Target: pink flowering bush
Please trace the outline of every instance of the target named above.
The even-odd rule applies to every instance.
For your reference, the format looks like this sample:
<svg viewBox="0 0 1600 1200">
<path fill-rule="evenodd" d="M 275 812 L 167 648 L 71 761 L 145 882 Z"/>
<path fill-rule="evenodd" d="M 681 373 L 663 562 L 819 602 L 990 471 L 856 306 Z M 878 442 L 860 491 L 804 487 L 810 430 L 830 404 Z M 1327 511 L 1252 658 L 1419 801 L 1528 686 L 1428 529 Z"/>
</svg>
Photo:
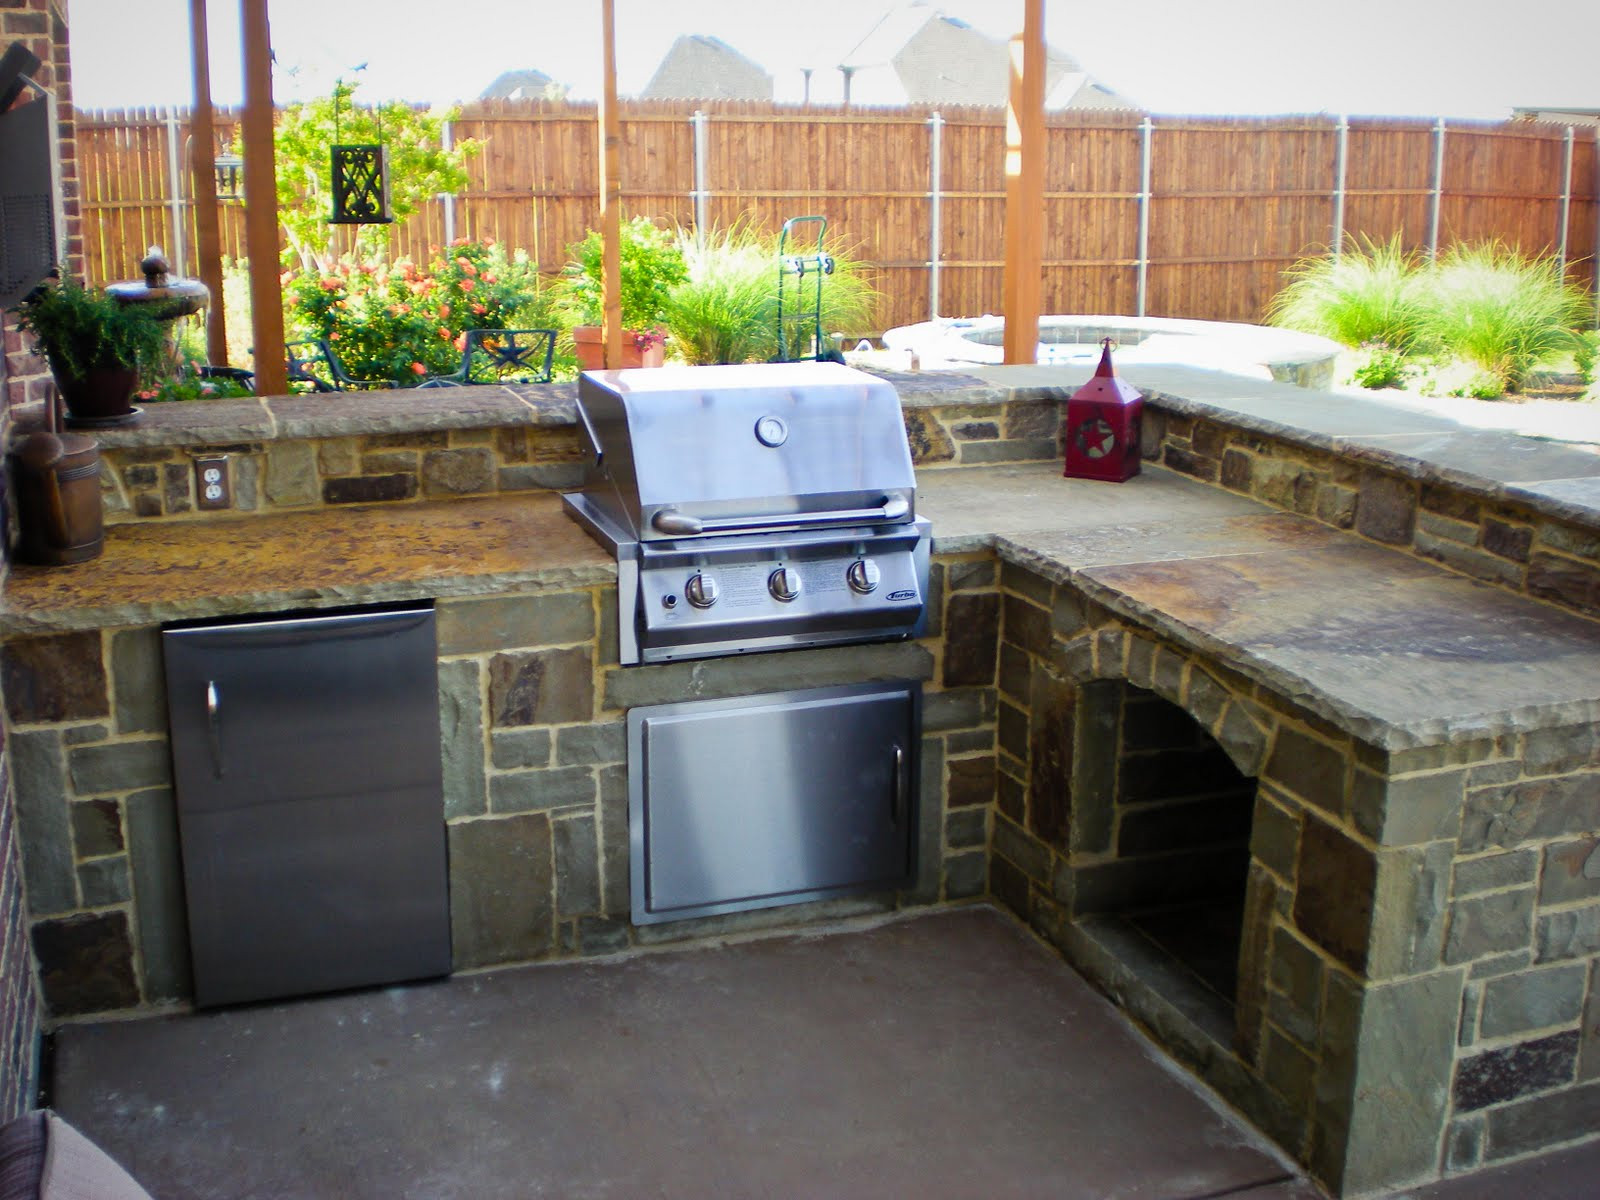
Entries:
<svg viewBox="0 0 1600 1200">
<path fill-rule="evenodd" d="M 289 339 L 326 338 L 349 374 L 362 379 L 391 379 L 405 385 L 458 369 L 466 330 L 517 327 L 518 312 L 539 304 L 538 274 L 522 250 L 511 256 L 494 242 L 461 239 L 447 247 L 433 247 L 431 261 L 422 269 L 407 258 L 388 263 L 341 259 L 328 271 L 291 272 L 285 275 L 286 323 Z"/>
</svg>

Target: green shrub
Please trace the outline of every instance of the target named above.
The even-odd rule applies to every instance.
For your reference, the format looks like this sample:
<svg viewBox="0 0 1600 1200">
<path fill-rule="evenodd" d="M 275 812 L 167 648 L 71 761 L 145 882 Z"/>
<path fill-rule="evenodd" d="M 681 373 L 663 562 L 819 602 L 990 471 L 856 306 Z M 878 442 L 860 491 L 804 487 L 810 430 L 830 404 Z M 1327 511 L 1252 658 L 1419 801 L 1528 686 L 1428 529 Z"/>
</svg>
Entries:
<svg viewBox="0 0 1600 1200">
<path fill-rule="evenodd" d="M 255 393 L 247 383 L 227 378 L 209 378 L 201 376 L 191 364 L 183 364 L 174 376 L 137 393 L 139 399 L 146 402 L 174 402 L 217 399 L 249 396 Z"/>
<path fill-rule="evenodd" d="M 392 264 L 343 258 L 327 271 L 302 272 L 289 280 L 285 289 L 289 338 L 326 338 L 350 374 L 361 379 L 389 379 L 405 383 L 458 369 L 465 330 L 517 327 L 514 320 L 540 295 L 536 270 L 522 250 L 510 255 L 494 243 L 459 239 L 449 247 L 432 247 L 433 257 L 425 270 L 405 258 Z"/>
<path fill-rule="evenodd" d="M 676 237 L 686 264 L 687 278 L 672 289 L 663 315 L 677 353 L 690 363 L 727 363 L 771 360 L 778 351 L 778 235 L 761 231 L 750 220 L 741 220 L 725 231 L 710 231 L 702 238 L 681 229 Z M 859 329 L 870 324 L 878 294 L 864 276 L 863 265 L 849 253 L 829 247 L 835 269 L 821 281 L 821 323 L 824 331 Z M 785 339 L 791 357 L 806 355 L 817 321 L 815 277 L 808 274 L 803 280 L 791 275 L 784 282 Z"/>
<path fill-rule="evenodd" d="M 662 324 L 671 289 L 688 277 L 682 251 L 672 236 L 645 217 L 639 215 L 621 225 L 619 236 L 620 285 L 620 317 L 623 329 L 648 330 Z M 603 320 L 602 291 L 602 234 L 591 229 L 582 241 L 567 248 L 572 259 L 555 288 L 555 303 L 570 325 L 600 325 Z"/>
<path fill-rule="evenodd" d="M 671 289 L 664 312 L 664 324 L 672 338 L 675 352 L 691 364 L 735 363 L 770 359 L 776 352 L 776 260 L 769 242 L 744 221 L 721 233 L 711 232 L 703 239 L 681 229 L 676 238 L 686 266 L 686 279 Z"/>
<path fill-rule="evenodd" d="M 1317 334 L 1354 348 L 1367 343 L 1382 343 L 1403 356 L 1424 350 L 1426 302 L 1417 285 L 1415 256 L 1402 250 L 1398 234 L 1383 246 L 1366 239 L 1351 239 L 1345 251 L 1337 257 L 1330 254 L 1302 260 L 1287 271 L 1288 283 L 1267 306 L 1270 323 Z"/>
<path fill-rule="evenodd" d="M 1455 247 L 1424 273 L 1430 301 L 1426 325 L 1431 335 L 1452 353 L 1496 379 L 1500 392 L 1519 392 L 1533 367 L 1578 347 L 1573 329 L 1582 318 L 1587 304 L 1583 292 L 1566 281 L 1560 263 L 1551 256 L 1528 258 L 1498 243 Z"/>
<path fill-rule="evenodd" d="M 1485 400 L 1501 399 L 1505 393 L 1504 383 L 1493 373 L 1485 371 L 1474 371 L 1465 382 L 1450 389 L 1448 395 L 1455 397 L 1464 397 Z"/>
<path fill-rule="evenodd" d="M 1576 334 L 1573 352 L 1574 367 L 1585 385 L 1593 384 L 1596 379 L 1596 363 L 1600 356 L 1600 330 L 1590 329 Z"/>
<path fill-rule="evenodd" d="M 1403 387 L 1406 381 L 1413 373 L 1413 368 L 1405 355 L 1382 343 L 1369 343 L 1361 347 L 1366 357 L 1352 370 L 1353 381 L 1362 387 L 1372 390 Z"/>
</svg>

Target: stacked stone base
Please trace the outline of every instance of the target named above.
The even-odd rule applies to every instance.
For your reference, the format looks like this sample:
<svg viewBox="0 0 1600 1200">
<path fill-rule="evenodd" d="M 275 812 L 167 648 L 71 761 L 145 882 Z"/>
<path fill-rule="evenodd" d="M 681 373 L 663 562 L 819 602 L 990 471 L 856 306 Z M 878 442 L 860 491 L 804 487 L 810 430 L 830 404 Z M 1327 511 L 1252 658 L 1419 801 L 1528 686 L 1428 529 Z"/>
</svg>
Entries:
<svg viewBox="0 0 1600 1200">
<path fill-rule="evenodd" d="M 1145 1022 L 1156 1037 L 1341 1195 L 1355 1195 L 1468 1170 L 1600 1133 L 1600 736 L 1590 725 L 1388 753 L 1357 740 L 1214 662 L 1166 643 L 1022 569 L 1008 565 L 1002 578 L 1004 622 L 998 685 L 998 783 L 991 874 L 993 893 Z M 1130 755 L 1116 728 L 1128 688 L 1154 694 L 1182 713 L 1255 787 L 1232 1013 L 1197 1005 L 1176 974 L 1104 918 L 1106 913 L 1181 900 L 1214 870 L 1196 851 L 1140 865 L 1139 840 L 1125 838 Z M 1204 828 L 1205 808 L 1167 814 Z"/>
</svg>

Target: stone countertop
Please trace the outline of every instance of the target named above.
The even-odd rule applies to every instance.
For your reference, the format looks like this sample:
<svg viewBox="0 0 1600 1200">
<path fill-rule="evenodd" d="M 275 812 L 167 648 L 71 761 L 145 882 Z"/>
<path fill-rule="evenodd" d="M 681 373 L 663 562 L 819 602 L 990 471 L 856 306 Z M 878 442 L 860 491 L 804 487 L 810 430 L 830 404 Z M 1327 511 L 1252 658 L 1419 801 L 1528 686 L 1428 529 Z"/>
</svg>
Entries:
<svg viewBox="0 0 1600 1200">
<path fill-rule="evenodd" d="M 1518 404 L 1451 399 L 1430 401 L 1407 393 L 1375 392 L 1360 395 L 1314 390 L 1195 368 L 1130 366 L 1122 375 L 1145 394 L 1149 402 L 1183 416 L 1209 418 L 1392 471 L 1425 483 L 1444 483 L 1485 499 L 1514 501 L 1540 512 L 1591 527 L 1600 526 L 1600 446 L 1592 406 L 1573 402 L 1557 437 L 1551 428 L 1551 413 L 1543 413 L 1543 426 L 1520 420 Z"/>
<path fill-rule="evenodd" d="M 1162 469 L 1149 469 L 1123 485 L 1063 479 L 1056 463 L 921 472 L 917 507 L 933 522 L 935 550 L 955 554 L 989 549 L 1056 582 L 1069 583 L 1106 608 L 1193 651 L 1212 657 L 1370 744 L 1392 749 L 1600 719 L 1600 622 L 1591 622 Z M 222 519 L 124 524 L 109 528 L 102 558 L 61 569 L 13 566 L 0 609 L 0 633 L 15 635 L 153 624 L 172 620 L 411 599 L 605 585 L 616 578 L 612 559 L 566 516 L 555 493 L 523 493 L 497 497 Z"/>
<path fill-rule="evenodd" d="M 182 619 L 425 598 L 530 591 L 611 583 L 615 578 L 614 561 L 563 512 L 559 496 L 552 493 L 520 493 L 433 503 L 360 507 L 222 519 L 120 524 L 107 529 L 104 554 L 95 560 L 67 567 L 11 566 L 0 608 L 0 633 L 11 635 L 142 625 Z"/>
<path fill-rule="evenodd" d="M 1077 589 L 1115 613 L 1229 666 L 1364 741 L 1389 750 L 1600 720 L 1600 625 L 1318 524 L 1162 471 L 1147 471 L 1121 486 L 1062 479 L 1051 463 L 921 474 L 918 509 L 933 521 L 936 548 L 952 551 L 976 549 L 992 541 L 1002 558 Z"/>
</svg>

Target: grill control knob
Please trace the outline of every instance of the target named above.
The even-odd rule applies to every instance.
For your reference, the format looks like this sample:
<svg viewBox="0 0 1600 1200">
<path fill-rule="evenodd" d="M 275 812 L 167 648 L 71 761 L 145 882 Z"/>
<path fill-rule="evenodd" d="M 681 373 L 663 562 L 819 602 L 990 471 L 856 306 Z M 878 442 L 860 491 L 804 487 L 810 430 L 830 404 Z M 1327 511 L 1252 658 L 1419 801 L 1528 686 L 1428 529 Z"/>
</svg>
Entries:
<svg viewBox="0 0 1600 1200">
<path fill-rule="evenodd" d="M 779 567 L 770 574 L 768 582 L 768 590 L 774 598 L 783 602 L 789 602 L 798 598 L 802 590 L 802 585 L 799 573 L 790 567 Z"/>
<path fill-rule="evenodd" d="M 691 576 L 685 584 L 683 590 L 686 599 L 696 608 L 709 608 L 717 602 L 720 592 L 715 578 L 702 572 Z"/>
<path fill-rule="evenodd" d="M 871 593 L 878 587 L 881 579 L 881 572 L 876 562 L 868 558 L 861 558 L 852 563 L 847 570 L 846 577 L 849 586 L 854 592 L 864 595 Z"/>
</svg>

